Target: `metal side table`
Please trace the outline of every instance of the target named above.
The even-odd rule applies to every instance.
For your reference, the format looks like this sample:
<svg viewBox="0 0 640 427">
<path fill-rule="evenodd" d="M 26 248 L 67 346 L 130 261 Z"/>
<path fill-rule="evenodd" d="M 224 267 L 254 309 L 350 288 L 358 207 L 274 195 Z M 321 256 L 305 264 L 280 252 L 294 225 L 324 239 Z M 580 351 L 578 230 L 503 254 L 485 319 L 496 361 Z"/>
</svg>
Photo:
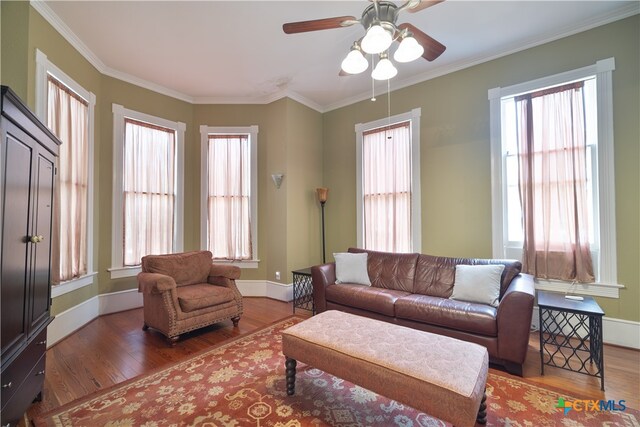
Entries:
<svg viewBox="0 0 640 427">
<path fill-rule="evenodd" d="M 312 315 L 316 314 L 313 299 L 313 288 L 312 283 L 311 268 L 306 268 L 292 271 L 293 277 L 293 313 L 295 314 L 296 308 L 307 310 L 312 312 Z"/>
<path fill-rule="evenodd" d="M 601 382 L 601 390 L 604 390 L 604 372 L 602 322 L 604 312 L 593 298 L 585 296 L 583 300 L 566 299 L 564 294 L 538 291 L 538 299 L 540 330 L 540 340 L 541 374 L 544 375 L 544 365 L 552 366 L 600 378 Z"/>
</svg>

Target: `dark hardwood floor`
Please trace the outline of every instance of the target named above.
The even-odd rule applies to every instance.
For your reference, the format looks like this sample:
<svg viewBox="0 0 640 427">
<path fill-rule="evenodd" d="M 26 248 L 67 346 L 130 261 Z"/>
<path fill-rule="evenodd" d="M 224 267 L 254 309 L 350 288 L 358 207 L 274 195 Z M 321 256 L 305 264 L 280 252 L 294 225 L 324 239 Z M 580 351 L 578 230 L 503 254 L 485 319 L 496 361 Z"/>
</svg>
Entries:
<svg viewBox="0 0 640 427">
<path fill-rule="evenodd" d="M 27 413 L 30 418 L 79 398 L 126 380 L 184 359 L 190 355 L 234 337 L 248 333 L 292 314 L 292 304 L 264 298 L 244 298 L 245 311 L 238 328 L 233 328 L 230 321 L 202 329 L 189 334 L 179 341 L 175 347 L 169 347 L 163 336 L 153 331 L 142 332 L 141 328 L 143 321 L 142 308 L 103 316 L 93 321 L 47 350 L 46 373 L 42 402 L 33 404 Z M 540 375 L 538 335 L 534 333 L 531 337 L 524 374 L 526 379 L 541 385 L 566 391 L 567 396 L 592 399 L 625 400 L 627 406 L 640 410 L 640 351 L 605 345 L 605 392 L 601 392 L 599 379 L 545 366 L 545 376 Z M 298 309 L 297 313 L 308 316 L 307 312 Z"/>
</svg>

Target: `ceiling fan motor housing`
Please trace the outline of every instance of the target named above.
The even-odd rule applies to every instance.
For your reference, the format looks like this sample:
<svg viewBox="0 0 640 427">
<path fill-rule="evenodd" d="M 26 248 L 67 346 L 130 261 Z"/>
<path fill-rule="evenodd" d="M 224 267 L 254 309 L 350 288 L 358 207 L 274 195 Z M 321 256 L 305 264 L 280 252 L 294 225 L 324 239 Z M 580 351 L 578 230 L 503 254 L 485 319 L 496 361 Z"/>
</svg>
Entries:
<svg viewBox="0 0 640 427">
<path fill-rule="evenodd" d="M 376 11 L 376 3 L 374 2 L 365 9 L 362 15 L 361 22 L 366 31 L 374 24 L 379 23 L 384 28 L 388 30 L 393 34 L 396 28 L 395 23 L 397 19 L 398 8 L 394 3 L 387 1 L 379 1 L 377 4 L 377 14 Z"/>
</svg>

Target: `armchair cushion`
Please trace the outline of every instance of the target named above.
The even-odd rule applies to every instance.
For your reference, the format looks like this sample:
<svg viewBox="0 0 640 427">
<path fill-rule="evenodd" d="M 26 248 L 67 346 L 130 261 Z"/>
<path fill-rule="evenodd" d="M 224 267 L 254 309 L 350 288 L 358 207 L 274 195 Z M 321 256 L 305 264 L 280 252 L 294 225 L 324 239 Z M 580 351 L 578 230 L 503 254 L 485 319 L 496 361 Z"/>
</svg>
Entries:
<svg viewBox="0 0 640 427">
<path fill-rule="evenodd" d="M 173 277 L 178 287 L 199 283 L 206 283 L 211 269 L 212 261 L 212 253 L 209 251 L 193 251 L 184 253 L 160 255 L 150 255 L 142 258 L 142 271 L 145 272 L 162 274 Z"/>
<path fill-rule="evenodd" d="M 215 306 L 233 301 L 235 296 L 233 291 L 228 288 L 209 284 L 194 284 L 177 288 L 176 291 L 181 310 L 185 312 L 191 312 L 200 309 Z"/>
</svg>

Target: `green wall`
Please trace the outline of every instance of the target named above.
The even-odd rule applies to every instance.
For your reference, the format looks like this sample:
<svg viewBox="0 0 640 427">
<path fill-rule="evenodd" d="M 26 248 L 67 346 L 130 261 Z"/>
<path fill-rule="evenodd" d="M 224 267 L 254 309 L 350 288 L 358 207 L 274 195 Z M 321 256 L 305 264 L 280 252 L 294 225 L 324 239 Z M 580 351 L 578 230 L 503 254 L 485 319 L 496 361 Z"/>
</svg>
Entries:
<svg viewBox="0 0 640 427">
<path fill-rule="evenodd" d="M 95 284 L 54 298 L 52 314 L 58 314 L 100 294 L 136 289 L 136 277 L 112 280 L 108 271 L 111 265 L 113 143 L 113 124 L 112 103 L 120 104 L 126 108 L 186 124 L 185 143 L 184 210 L 184 250 L 191 250 L 200 248 L 200 125 L 217 126 L 241 126 L 258 125 L 258 241 L 259 269 L 243 269 L 241 279 L 246 280 L 275 280 L 275 271 L 281 271 L 281 283 L 291 283 L 290 265 L 305 266 L 318 262 L 317 252 L 298 250 L 307 245 L 319 245 L 320 237 L 318 228 L 309 232 L 297 247 L 287 253 L 288 230 L 306 229 L 309 219 L 317 210 L 314 200 L 308 197 L 313 188 L 320 185 L 322 176 L 321 149 L 322 137 L 321 114 L 289 99 L 283 99 L 267 105 L 195 105 L 136 86 L 100 73 L 26 2 L 1 2 L 2 84 L 10 85 L 31 108 L 35 108 L 35 52 L 38 48 L 58 67 L 82 86 L 96 95 L 96 112 L 94 143 L 94 268 L 98 273 Z M 300 139 L 306 150 L 313 152 L 315 159 L 287 170 L 288 151 L 299 153 Z M 278 191 L 272 183 L 271 173 L 285 172 L 285 181 Z M 309 183 L 309 188 L 303 187 L 299 183 Z M 288 254 L 294 254 L 292 261 L 287 258 Z"/>
<path fill-rule="evenodd" d="M 640 93 L 639 86 L 640 68 L 640 16 L 635 16 L 494 60 L 399 90 L 391 93 L 391 115 L 398 114 L 420 107 L 422 112 L 421 123 L 422 252 L 438 255 L 466 257 L 491 257 L 491 175 L 488 89 L 503 87 L 594 64 L 598 60 L 615 57 L 616 67 L 613 77 L 618 281 L 627 287 L 620 291 L 620 299 L 598 298 L 608 317 L 640 321 L 640 208 L 639 141 Z M 331 189 L 332 198 L 327 205 L 328 252 L 341 251 L 356 244 L 356 227 L 355 124 L 387 117 L 387 98 L 379 95 L 377 102 L 363 101 L 327 113 L 323 115 L 324 151 L 324 183 Z"/>
<path fill-rule="evenodd" d="M 265 105 L 194 105 L 100 74 L 26 2 L 0 2 L 1 41 L 1 79 L 33 107 L 35 102 L 35 48 L 42 50 L 53 63 L 96 96 L 94 225 L 95 229 L 94 263 L 99 274 L 95 284 L 54 299 L 53 313 L 61 312 L 100 294 L 135 288 L 135 279 L 110 280 L 107 269 L 111 264 L 112 128 L 111 104 L 186 123 L 185 160 L 185 250 L 199 248 L 200 202 L 200 145 L 199 126 L 239 126 L 258 125 L 258 237 L 259 269 L 243 269 L 242 279 L 275 281 L 275 271 L 281 271 L 281 283 L 291 283 L 291 271 L 321 262 L 320 208 L 313 191 L 318 185 L 330 188 L 326 211 L 328 261 L 332 253 L 356 244 L 355 165 L 355 125 L 388 116 L 386 95 L 380 95 L 377 102 L 364 101 L 322 114 L 287 98 Z M 424 253 L 468 257 L 491 257 L 491 210 L 488 88 L 503 87 L 595 63 L 599 59 L 615 57 L 614 86 L 614 113 L 618 281 L 625 286 L 619 299 L 598 299 L 609 317 L 640 321 L 640 177 L 639 173 L 640 61 L 640 16 L 635 16 L 405 88 L 391 93 L 391 115 L 422 108 L 421 133 L 422 243 Z M 270 179 L 272 173 L 285 173 L 281 189 L 276 189 Z"/>
</svg>

